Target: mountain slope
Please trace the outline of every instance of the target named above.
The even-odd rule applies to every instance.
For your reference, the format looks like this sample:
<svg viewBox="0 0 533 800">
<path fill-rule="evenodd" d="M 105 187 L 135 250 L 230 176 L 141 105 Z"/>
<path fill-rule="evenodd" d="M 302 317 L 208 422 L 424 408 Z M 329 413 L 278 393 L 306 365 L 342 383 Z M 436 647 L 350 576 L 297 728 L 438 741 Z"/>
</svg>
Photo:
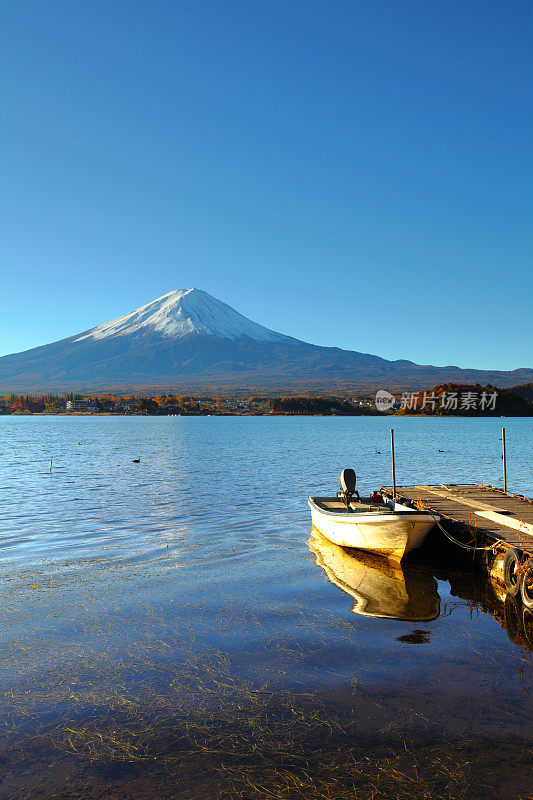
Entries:
<svg viewBox="0 0 533 800">
<path fill-rule="evenodd" d="M 533 380 L 533 369 L 523 369 L 512 372 L 469 370 L 452 367 L 421 366 L 405 360 L 388 361 L 378 356 L 309 344 L 273 331 L 246 318 L 226 304 L 197 289 L 173 291 L 130 313 L 58 342 L 0 358 L 0 393 L 12 392 L 77 391 L 119 388 L 216 385 L 257 386 L 281 388 L 305 384 L 328 387 L 341 383 L 351 387 L 414 388 L 442 381 L 480 382 L 508 386 Z"/>
</svg>

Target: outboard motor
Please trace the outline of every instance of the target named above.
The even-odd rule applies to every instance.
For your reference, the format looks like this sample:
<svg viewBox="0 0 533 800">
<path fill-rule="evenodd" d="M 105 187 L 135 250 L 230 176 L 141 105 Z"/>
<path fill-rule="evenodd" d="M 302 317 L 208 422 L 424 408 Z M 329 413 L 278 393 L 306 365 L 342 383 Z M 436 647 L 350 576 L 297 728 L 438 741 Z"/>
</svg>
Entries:
<svg viewBox="0 0 533 800">
<path fill-rule="evenodd" d="M 337 493 L 337 496 L 342 498 L 348 507 L 355 494 L 359 502 L 360 498 L 358 491 L 355 489 L 356 485 L 356 475 L 354 470 L 350 468 L 344 468 L 340 475 L 340 482 L 341 492 Z"/>
</svg>

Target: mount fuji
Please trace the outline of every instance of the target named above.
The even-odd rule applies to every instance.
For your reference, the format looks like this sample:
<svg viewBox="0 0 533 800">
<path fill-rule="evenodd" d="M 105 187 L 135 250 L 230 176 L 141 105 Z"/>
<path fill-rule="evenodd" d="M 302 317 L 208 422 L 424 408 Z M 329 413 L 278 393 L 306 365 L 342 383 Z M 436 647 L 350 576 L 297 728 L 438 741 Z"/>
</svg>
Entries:
<svg viewBox="0 0 533 800">
<path fill-rule="evenodd" d="M 374 355 L 310 344 L 266 328 L 248 319 L 226 304 L 198 288 L 175 290 L 125 315 L 60 341 L 0 358 L 0 392 L 87 391 L 109 389 L 186 388 L 216 386 L 282 389 L 301 387 L 321 389 L 348 388 L 417 388 L 430 386 L 440 382 L 477 382 L 505 386 L 533 381 L 533 369 L 521 369 L 511 372 L 464 369 L 453 366 L 440 367 L 422 366 L 406 360 L 389 361 Z"/>
</svg>

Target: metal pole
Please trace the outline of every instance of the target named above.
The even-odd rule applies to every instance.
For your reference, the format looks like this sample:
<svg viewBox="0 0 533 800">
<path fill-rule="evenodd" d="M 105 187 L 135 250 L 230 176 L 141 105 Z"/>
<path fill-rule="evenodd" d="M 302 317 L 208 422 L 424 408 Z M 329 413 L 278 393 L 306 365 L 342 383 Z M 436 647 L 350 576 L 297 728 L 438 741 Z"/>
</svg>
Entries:
<svg viewBox="0 0 533 800">
<path fill-rule="evenodd" d="M 503 472 L 504 488 L 504 492 L 507 493 L 507 480 L 506 457 L 506 441 L 505 426 L 502 429 L 502 439 L 503 461 Z"/>
<path fill-rule="evenodd" d="M 394 435 L 394 429 L 390 429 L 391 439 L 391 446 L 392 468 L 393 498 L 397 497 L 396 496 L 396 482 L 395 459 Z"/>
</svg>

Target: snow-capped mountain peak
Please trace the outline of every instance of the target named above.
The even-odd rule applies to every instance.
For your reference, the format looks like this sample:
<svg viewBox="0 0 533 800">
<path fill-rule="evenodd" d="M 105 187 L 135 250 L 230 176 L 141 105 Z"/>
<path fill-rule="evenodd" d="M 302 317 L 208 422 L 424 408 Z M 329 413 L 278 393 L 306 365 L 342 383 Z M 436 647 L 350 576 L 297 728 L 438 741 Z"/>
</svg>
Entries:
<svg viewBox="0 0 533 800">
<path fill-rule="evenodd" d="M 170 388 L 174 391 L 194 391 L 201 386 L 211 387 L 270 388 L 284 392 L 305 385 L 321 387 L 328 393 L 340 386 L 361 387 L 391 385 L 411 389 L 451 382 L 468 383 L 474 381 L 509 386 L 532 382 L 533 369 L 523 369 L 512 372 L 465 370 L 454 367 L 421 366 L 407 361 L 388 361 L 373 355 L 314 345 L 280 334 L 251 321 L 229 306 L 197 288 L 170 292 L 130 313 L 64 339 L 19 353 L 10 354 L 0 358 L 0 387 L 3 392 L 84 392 Z"/>
<path fill-rule="evenodd" d="M 199 289 L 191 288 L 184 290 L 174 290 L 130 313 L 102 324 L 86 332 L 75 341 L 81 341 L 87 339 L 99 340 L 119 336 L 125 336 L 139 332 L 156 332 L 164 337 L 181 338 L 194 333 L 211 335 L 231 339 L 237 339 L 243 335 L 258 341 L 286 341 L 290 338 L 260 325 L 243 316 L 228 305 Z"/>
</svg>

